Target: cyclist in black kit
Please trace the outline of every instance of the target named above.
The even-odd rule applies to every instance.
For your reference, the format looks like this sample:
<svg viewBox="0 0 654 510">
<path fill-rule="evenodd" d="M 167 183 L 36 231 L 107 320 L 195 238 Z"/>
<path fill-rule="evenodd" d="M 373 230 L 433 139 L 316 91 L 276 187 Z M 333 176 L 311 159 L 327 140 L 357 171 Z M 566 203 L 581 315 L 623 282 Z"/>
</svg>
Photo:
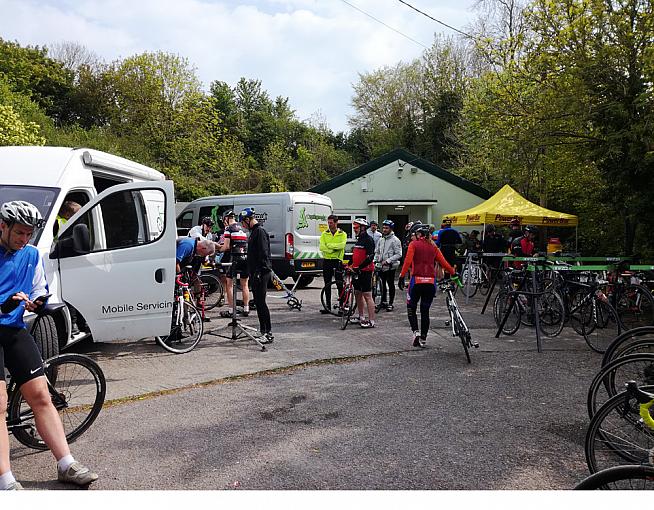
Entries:
<svg viewBox="0 0 654 510">
<path fill-rule="evenodd" d="M 248 242 L 247 265 L 252 287 L 253 295 L 260 326 L 260 331 L 263 336 L 259 341 L 263 343 L 271 343 L 274 339 L 271 329 L 271 322 L 270 313 L 266 301 L 267 286 L 271 278 L 271 263 L 269 235 L 256 219 L 254 208 L 246 208 L 238 216 L 242 226 L 250 231 Z"/>
</svg>

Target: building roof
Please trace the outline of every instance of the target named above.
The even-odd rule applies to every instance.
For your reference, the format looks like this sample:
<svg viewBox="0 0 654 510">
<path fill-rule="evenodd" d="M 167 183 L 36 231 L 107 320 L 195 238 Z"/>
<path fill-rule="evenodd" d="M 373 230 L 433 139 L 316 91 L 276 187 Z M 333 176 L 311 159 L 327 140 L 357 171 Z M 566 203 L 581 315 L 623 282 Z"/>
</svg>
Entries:
<svg viewBox="0 0 654 510">
<path fill-rule="evenodd" d="M 310 192 L 323 193 L 330 191 L 356 179 L 364 176 L 397 160 L 401 160 L 430 174 L 454 185 L 479 197 L 485 199 L 489 198 L 492 195 L 484 188 L 449 172 L 425 159 L 419 157 L 402 148 L 398 148 L 330 179 L 309 189 Z"/>
</svg>

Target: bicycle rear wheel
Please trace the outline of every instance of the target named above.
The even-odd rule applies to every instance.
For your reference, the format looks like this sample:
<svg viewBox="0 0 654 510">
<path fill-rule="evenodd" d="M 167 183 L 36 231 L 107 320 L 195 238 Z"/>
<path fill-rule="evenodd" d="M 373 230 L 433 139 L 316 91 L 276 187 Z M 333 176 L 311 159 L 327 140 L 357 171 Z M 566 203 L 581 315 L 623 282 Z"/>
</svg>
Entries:
<svg viewBox="0 0 654 510">
<path fill-rule="evenodd" d="M 326 286 L 321 291 L 321 303 L 323 308 L 333 314 L 335 314 L 334 310 L 338 308 L 338 301 L 340 292 L 337 286 L 337 282 L 335 280 L 329 283 L 330 295 L 330 303 L 327 302 L 326 291 Z"/>
<path fill-rule="evenodd" d="M 609 399 L 597 412 L 592 419 L 587 432 L 585 443 L 585 449 L 586 459 L 590 472 L 594 473 L 606 468 L 618 465 L 649 463 L 654 445 L 654 430 L 649 429 L 642 421 L 639 414 L 639 405 L 635 398 L 628 395 L 625 390 Z M 653 391 L 651 386 L 642 388 L 648 391 Z"/>
<path fill-rule="evenodd" d="M 72 442 L 87 430 L 95 420 L 101 411 L 106 396 L 106 382 L 103 372 L 95 362 L 86 356 L 78 354 L 63 354 L 44 361 L 44 368 L 52 401 L 60 416 L 68 442 Z M 11 396 L 8 412 L 8 422 L 13 425 L 13 433 L 17 440 L 26 446 L 40 450 L 49 449 L 37 431 L 33 412 L 17 388 Z"/>
<path fill-rule="evenodd" d="M 476 270 L 474 267 L 473 269 L 466 267 L 463 271 L 461 276 L 461 280 L 462 284 L 461 291 L 465 297 L 470 298 L 474 297 L 476 293 L 478 288 L 477 284 L 475 280 L 475 274 Z"/>
<path fill-rule="evenodd" d="M 181 301 L 182 307 L 179 311 L 179 301 L 175 301 L 172 314 L 173 320 L 170 335 L 164 336 L 156 337 L 156 341 L 165 349 L 170 352 L 178 354 L 189 352 L 198 344 L 203 334 L 203 322 L 200 312 L 192 305 L 186 301 Z"/>
<path fill-rule="evenodd" d="M 605 469 L 594 474 L 588 477 L 577 485 L 573 490 L 650 490 L 654 489 L 654 466 L 650 465 L 624 465 Z"/>
<path fill-rule="evenodd" d="M 632 344 L 639 344 L 654 343 L 654 327 L 644 327 L 626 331 L 619 335 L 607 348 L 602 361 L 602 366 L 606 365 L 616 358 L 624 355 L 627 350 L 630 353 L 646 351 L 647 348 L 640 349 L 636 347 L 632 348 Z"/>
<path fill-rule="evenodd" d="M 480 267 L 480 278 L 481 280 L 479 284 L 479 291 L 481 295 L 486 296 L 490 290 L 491 286 L 491 276 L 492 272 L 489 266 L 483 263 Z"/>
<path fill-rule="evenodd" d="M 206 311 L 213 309 L 217 306 L 222 307 L 225 302 L 224 288 L 219 278 L 212 274 L 201 274 L 199 277 L 205 293 L 205 303 L 204 307 Z"/>
<path fill-rule="evenodd" d="M 354 312 L 355 302 L 353 289 L 351 287 L 344 289 L 343 303 L 341 308 L 342 312 L 341 318 L 341 330 L 345 330 Z"/>
<path fill-rule="evenodd" d="M 383 289 L 383 282 L 381 277 L 379 273 L 375 272 L 373 275 L 372 290 L 373 301 L 374 301 L 376 311 L 378 312 L 382 301 Z"/>
<path fill-rule="evenodd" d="M 581 314 L 581 324 L 584 337 L 588 345 L 595 351 L 599 353 L 604 353 L 607 348 L 611 343 L 621 332 L 621 324 L 615 309 L 609 304 L 601 300 L 595 299 L 590 307 L 582 307 Z M 590 319 L 585 315 L 590 313 Z"/>
<path fill-rule="evenodd" d="M 654 298 L 648 289 L 640 285 L 627 285 L 622 291 L 619 298 L 615 304 L 616 311 L 626 330 L 633 329 L 637 327 L 648 326 L 654 325 Z"/>
<path fill-rule="evenodd" d="M 587 406 L 589 417 L 593 417 L 599 407 L 610 398 L 622 390 L 626 381 L 634 380 L 639 385 L 654 385 L 654 354 L 641 353 L 624 356 L 616 359 L 604 367 L 594 378 L 589 387 L 587 399 Z"/>
</svg>

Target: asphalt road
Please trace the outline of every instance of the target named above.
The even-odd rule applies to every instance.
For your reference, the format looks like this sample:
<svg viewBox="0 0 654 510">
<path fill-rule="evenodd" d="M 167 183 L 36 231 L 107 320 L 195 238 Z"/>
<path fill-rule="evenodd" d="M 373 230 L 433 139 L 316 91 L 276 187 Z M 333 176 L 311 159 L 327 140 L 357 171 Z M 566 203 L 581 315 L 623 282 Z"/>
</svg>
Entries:
<svg viewBox="0 0 654 510">
<path fill-rule="evenodd" d="M 492 318 L 477 314 L 482 305 L 478 299 L 465 308 L 465 315 L 483 347 L 472 353 L 473 364 L 467 365 L 460 345 L 449 337 L 440 302 L 434 305 L 434 330 L 426 351 L 413 350 L 408 344 L 405 311 L 400 308 L 379 318 L 379 328 L 367 331 L 351 328 L 339 333 L 334 319 L 316 314 L 316 289 L 305 292 L 303 314 L 284 310 L 283 302 L 272 303 L 276 340 L 267 354 L 253 348 L 206 343 L 203 350 L 180 356 L 164 354 L 149 342 L 129 351 L 130 344 L 81 348 L 100 361 L 111 385 L 120 386 L 121 374 L 131 365 L 133 382 L 143 390 L 140 397 L 112 402 L 85 435 L 72 445 L 75 456 L 98 471 L 100 479 L 92 489 L 569 489 L 586 476 L 583 445 L 587 422 L 585 402 L 586 389 L 600 361 L 579 339 L 547 339 L 543 353 L 536 353 L 532 330 L 521 330 L 516 337 L 493 339 Z M 49 453 L 34 453 L 12 440 L 12 469 L 27 489 L 65 489 L 54 480 L 54 463 Z M 211 374 L 197 369 L 196 382 L 210 381 L 207 385 L 172 384 L 169 378 L 178 363 L 201 366 L 201 358 L 213 357 Z M 215 369 L 218 356 L 224 359 L 224 372 Z M 304 362 L 308 364 L 289 369 L 279 368 Z M 350 355 L 347 361 L 328 361 Z M 339 355 L 328 356 L 330 348 Z"/>
</svg>

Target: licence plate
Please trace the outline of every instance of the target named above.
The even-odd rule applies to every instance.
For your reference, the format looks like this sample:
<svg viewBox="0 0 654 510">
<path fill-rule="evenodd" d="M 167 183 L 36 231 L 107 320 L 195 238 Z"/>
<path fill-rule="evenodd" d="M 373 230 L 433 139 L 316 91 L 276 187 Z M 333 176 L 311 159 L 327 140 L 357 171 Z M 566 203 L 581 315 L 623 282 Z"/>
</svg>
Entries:
<svg viewBox="0 0 654 510">
<path fill-rule="evenodd" d="M 316 265 L 315 262 L 301 262 L 301 267 L 304 268 L 315 268 Z"/>
</svg>

